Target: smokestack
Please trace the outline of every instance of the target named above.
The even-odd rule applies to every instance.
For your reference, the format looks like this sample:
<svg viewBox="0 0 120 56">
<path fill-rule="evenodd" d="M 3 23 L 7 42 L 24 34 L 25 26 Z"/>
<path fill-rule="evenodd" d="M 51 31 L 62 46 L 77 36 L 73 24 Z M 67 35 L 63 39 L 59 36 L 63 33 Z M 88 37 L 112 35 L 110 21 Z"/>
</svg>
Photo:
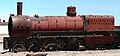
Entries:
<svg viewBox="0 0 120 56">
<path fill-rule="evenodd" d="M 0 21 L 1 23 L 1 18 Z"/>
<path fill-rule="evenodd" d="M 17 15 L 22 15 L 22 2 L 17 2 Z"/>
</svg>

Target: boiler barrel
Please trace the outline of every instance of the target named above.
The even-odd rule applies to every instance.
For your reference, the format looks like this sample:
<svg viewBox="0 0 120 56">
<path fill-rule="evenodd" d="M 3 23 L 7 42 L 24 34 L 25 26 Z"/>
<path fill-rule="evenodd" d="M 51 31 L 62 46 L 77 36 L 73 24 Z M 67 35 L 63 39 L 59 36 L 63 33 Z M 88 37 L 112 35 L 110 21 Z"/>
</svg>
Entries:
<svg viewBox="0 0 120 56">
<path fill-rule="evenodd" d="M 65 16 L 48 16 L 44 17 L 40 18 L 42 17 L 38 18 L 42 20 L 34 21 L 35 20 L 31 21 L 31 31 L 63 31 L 76 30 L 83 30 L 83 19 L 81 17 L 77 16 L 73 17 Z"/>
<path fill-rule="evenodd" d="M 83 30 L 83 19 L 81 17 L 77 16 L 73 17 L 65 16 L 48 16 L 36 18 L 37 17 L 32 17 L 26 16 L 19 15 L 15 16 L 11 16 L 9 19 L 8 30 L 9 28 L 9 35 L 12 37 L 29 37 L 31 32 L 33 32 L 38 31 L 36 32 L 43 31 L 62 31 L 77 30 Z"/>
</svg>

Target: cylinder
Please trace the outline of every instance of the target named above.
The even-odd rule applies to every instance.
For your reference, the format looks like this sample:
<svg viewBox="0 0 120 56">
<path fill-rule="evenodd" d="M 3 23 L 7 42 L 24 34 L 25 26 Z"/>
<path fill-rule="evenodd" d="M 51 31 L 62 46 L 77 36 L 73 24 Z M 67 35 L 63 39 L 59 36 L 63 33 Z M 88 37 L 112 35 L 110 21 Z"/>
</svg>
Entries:
<svg viewBox="0 0 120 56">
<path fill-rule="evenodd" d="M 67 7 L 67 14 L 66 12 L 67 16 L 76 16 L 77 12 L 76 14 L 76 7 L 72 6 L 68 6 L 70 7 Z"/>
<path fill-rule="evenodd" d="M 22 15 L 22 2 L 17 2 L 17 15 Z"/>
</svg>

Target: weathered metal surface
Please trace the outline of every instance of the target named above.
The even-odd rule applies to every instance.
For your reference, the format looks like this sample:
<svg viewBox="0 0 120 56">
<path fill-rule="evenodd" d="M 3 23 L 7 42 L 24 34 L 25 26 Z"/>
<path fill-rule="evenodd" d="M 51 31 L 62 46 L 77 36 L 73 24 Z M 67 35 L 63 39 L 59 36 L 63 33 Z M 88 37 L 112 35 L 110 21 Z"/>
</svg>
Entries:
<svg viewBox="0 0 120 56">
<path fill-rule="evenodd" d="M 67 16 L 76 16 L 77 12 L 76 14 L 76 7 L 72 6 L 68 6 L 70 7 L 67 7 L 67 14 L 66 12 Z"/>
<path fill-rule="evenodd" d="M 68 17 L 70 16 L 52 16 L 38 17 L 40 18 L 26 16 L 17 15 L 19 16 L 14 16 L 10 17 L 9 24 L 8 23 L 9 31 L 9 35 L 13 37 L 19 36 L 22 37 L 26 37 L 30 36 L 30 32 L 33 31 L 63 31 L 76 30 L 80 30 L 78 31 L 83 30 L 85 30 L 84 26 L 86 26 L 86 30 L 89 31 L 110 31 L 114 30 L 114 17 L 112 16 L 100 16 L 96 15 L 98 16 L 94 15 L 90 16 L 86 16 L 86 21 L 80 16 Z M 83 23 L 87 23 L 88 24 L 83 24 Z M 13 34 L 14 36 L 11 35 Z"/>
<path fill-rule="evenodd" d="M 13 37 L 18 37 L 16 36 L 21 37 L 26 37 L 30 36 L 30 31 L 49 31 L 47 30 L 52 31 L 60 31 L 75 30 L 83 30 L 83 19 L 82 18 L 78 16 L 72 17 L 66 16 L 68 17 L 62 16 L 49 16 L 36 18 L 34 17 L 24 16 L 19 15 L 15 16 L 12 16 L 10 17 L 8 26 L 9 28 L 9 35 Z"/>
<path fill-rule="evenodd" d="M 48 18 L 49 26 L 49 30 L 65 30 L 66 28 L 66 21 L 64 17 L 63 16 L 60 16 L 56 17 L 46 17 Z"/>
<path fill-rule="evenodd" d="M 77 16 L 76 17 L 72 17 L 58 16 L 47 16 L 45 17 L 44 18 L 44 19 L 36 21 L 34 20 L 30 22 L 32 22 L 31 25 L 32 25 L 31 28 L 32 31 L 40 31 L 44 30 L 44 31 L 48 30 L 52 31 L 56 31 L 63 30 L 61 31 L 72 30 L 83 30 L 83 22 L 82 18 Z M 41 19 L 40 17 L 39 19 Z"/>
<path fill-rule="evenodd" d="M 15 16 L 11 16 L 9 19 L 9 23 L 8 25 L 9 35 L 12 37 L 28 37 L 30 34 L 30 20 L 28 16 L 24 16 L 19 15 Z"/>
<path fill-rule="evenodd" d="M 120 26 L 115 26 L 115 30 L 118 31 L 120 31 Z"/>
<path fill-rule="evenodd" d="M 22 2 L 17 2 L 17 15 L 22 15 Z"/>
<path fill-rule="evenodd" d="M 114 17 L 113 16 L 101 15 L 90 15 L 86 17 L 88 22 L 87 29 L 87 30 L 92 31 L 100 31 L 113 30 L 114 28 Z"/>
<path fill-rule="evenodd" d="M 114 39 L 114 36 L 91 36 L 91 37 L 85 37 L 84 40 L 85 41 L 85 45 L 87 45 L 89 48 L 97 48 L 98 47 L 100 48 L 101 47 L 101 48 L 107 46 L 108 47 L 108 46 L 111 46 L 111 45 L 114 42 L 115 39 Z M 108 46 L 107 45 L 108 45 Z"/>
</svg>

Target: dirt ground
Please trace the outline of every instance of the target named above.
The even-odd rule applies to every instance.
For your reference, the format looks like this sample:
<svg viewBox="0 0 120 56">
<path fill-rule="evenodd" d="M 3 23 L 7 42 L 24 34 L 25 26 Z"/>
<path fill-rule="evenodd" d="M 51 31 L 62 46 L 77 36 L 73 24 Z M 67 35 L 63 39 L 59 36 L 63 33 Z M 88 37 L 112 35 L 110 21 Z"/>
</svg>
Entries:
<svg viewBox="0 0 120 56">
<path fill-rule="evenodd" d="M 100 51 L 102 50 L 99 50 L 95 51 L 60 51 L 46 52 L 39 52 L 35 53 L 31 52 L 20 52 L 16 53 L 10 52 L 2 54 L 0 54 L 0 56 L 26 56 L 28 54 L 39 54 L 37 53 L 42 54 L 47 54 L 47 56 L 120 56 L 120 50 L 104 50 Z"/>
</svg>

